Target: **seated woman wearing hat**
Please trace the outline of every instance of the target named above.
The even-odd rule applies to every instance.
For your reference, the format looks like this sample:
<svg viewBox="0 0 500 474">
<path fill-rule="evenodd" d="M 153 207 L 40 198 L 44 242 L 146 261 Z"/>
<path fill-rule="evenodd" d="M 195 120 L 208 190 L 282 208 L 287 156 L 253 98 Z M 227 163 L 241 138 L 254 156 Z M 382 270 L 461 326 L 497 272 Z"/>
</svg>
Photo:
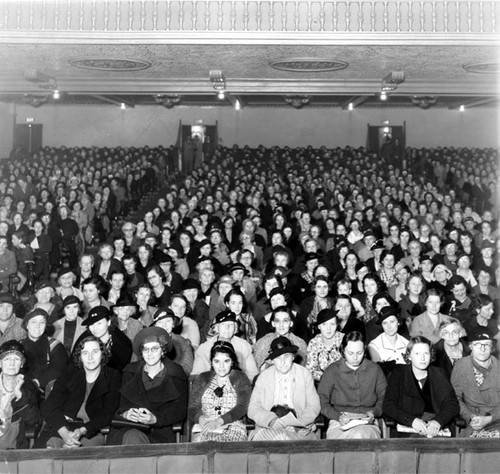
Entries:
<svg viewBox="0 0 500 474">
<path fill-rule="evenodd" d="M 119 403 L 119 392 L 122 374 L 106 365 L 107 358 L 109 354 L 103 342 L 93 335 L 87 335 L 78 342 L 73 353 L 73 363 L 68 365 L 56 381 L 52 390 L 42 406 L 42 414 L 46 424 L 35 443 L 34 448 L 60 448 L 64 447 L 71 448 L 82 446 L 96 446 L 104 444 L 104 438 L 100 431 L 104 427 L 108 426 Z"/>
<path fill-rule="evenodd" d="M 241 420 L 246 414 L 252 389 L 248 378 L 239 368 L 236 354 L 231 343 L 223 341 L 218 341 L 212 347 L 210 352 L 211 370 L 200 374 L 193 384 L 190 397 L 188 416 L 195 425 L 193 429 L 193 441 L 245 441 L 247 437 L 246 426 Z"/>
<path fill-rule="evenodd" d="M 408 340 L 398 333 L 398 329 L 405 323 L 400 320 L 398 310 L 391 306 L 384 306 L 378 312 L 378 316 L 376 324 L 382 327 L 383 332 L 368 344 L 368 350 L 371 360 L 379 364 L 387 375 L 397 364 L 406 364 L 404 357 L 406 350 Z"/>
<path fill-rule="evenodd" d="M 273 328 L 274 332 L 267 334 L 261 338 L 254 344 L 253 349 L 254 358 L 258 368 L 261 372 L 273 364 L 267 359 L 272 341 L 281 336 L 287 337 L 290 341 L 298 347 L 298 355 L 295 361 L 305 367 L 307 363 L 307 347 L 305 341 L 291 332 L 294 324 L 294 316 L 291 310 L 285 306 L 279 306 L 272 311 L 270 321 Z"/>
<path fill-rule="evenodd" d="M 10 340 L 0 345 L 0 449 L 19 449 L 28 448 L 28 442 L 25 436 L 26 425 L 32 428 L 40 423 L 40 413 L 38 407 L 38 392 L 34 383 L 25 377 L 20 372 L 27 359 L 22 344 L 14 340 Z"/>
<path fill-rule="evenodd" d="M 82 319 L 83 309 L 82 301 L 76 295 L 70 295 L 65 298 L 63 302 L 63 306 L 62 310 L 63 316 L 53 323 L 54 330 L 53 337 L 61 342 L 64 346 L 68 355 L 69 356 L 73 350 L 75 342 L 85 330 Z"/>
<path fill-rule="evenodd" d="M 255 383 L 248 409 L 248 416 L 255 421 L 256 427 L 251 434 L 251 440 L 257 441 L 268 440 L 286 440 L 317 439 L 314 422 L 320 411 L 320 403 L 312 375 L 306 368 L 293 362 L 299 347 L 293 345 L 285 336 L 280 336 L 272 341 L 268 359 L 273 362 L 270 367 L 260 374 Z"/>
<path fill-rule="evenodd" d="M 321 413 L 330 420 L 327 432 L 327 439 L 375 439 L 381 437 L 380 429 L 374 423 L 375 418 L 382 415 L 382 405 L 387 384 L 383 371 L 378 364 L 366 359 L 365 354 L 366 349 L 365 340 L 360 332 L 350 332 L 344 338 L 341 345 L 341 351 L 343 358 L 331 364 L 324 372 L 318 387 L 318 391 L 321 403 Z M 350 428 L 349 422 L 357 423 Z"/>
<path fill-rule="evenodd" d="M 60 297 L 56 296 L 52 284 L 48 281 L 41 281 L 35 285 L 34 294 L 25 304 L 26 312 L 32 311 L 36 309 L 43 309 L 48 313 L 50 322 L 52 322 L 59 316 L 62 305 L 62 301 Z"/>
<path fill-rule="evenodd" d="M 167 354 L 169 358 L 181 366 L 188 377 L 189 377 L 193 368 L 194 357 L 193 350 L 190 341 L 179 334 L 175 332 L 180 326 L 180 318 L 178 318 L 170 308 L 164 309 L 160 308 L 155 312 L 153 319 L 153 325 L 162 328 L 171 336 L 172 348 Z"/>
<path fill-rule="evenodd" d="M 23 325 L 27 332 L 27 337 L 21 341 L 25 350 L 27 366 L 26 376 L 32 380 L 42 392 L 58 377 L 66 365 L 68 357 L 65 349 L 62 343 L 58 340 L 47 335 L 48 323 L 48 314 L 42 309 L 36 309 L 24 316 Z"/>
<path fill-rule="evenodd" d="M 187 376 L 179 365 L 164 356 L 169 351 L 171 343 L 170 337 L 164 329 L 157 327 L 149 327 L 140 331 L 135 338 L 133 344 L 134 352 L 140 360 L 130 364 L 124 369 L 120 402 L 117 421 L 113 421 L 113 427 L 108 437 L 107 445 L 122 444 L 135 444 L 168 443 L 175 442 L 175 437 L 172 426 L 176 423 L 182 422 L 186 418 L 188 397 L 188 383 Z"/>
<path fill-rule="evenodd" d="M 477 329 L 468 336 L 471 354 L 457 361 L 452 371 L 451 382 L 457 395 L 460 406 L 460 415 L 467 423 L 467 428 L 460 436 L 487 437 L 491 436 L 500 437 L 500 367 L 498 359 L 492 355 L 494 347 L 494 336 L 487 328 Z"/>
<path fill-rule="evenodd" d="M 96 306 L 90 310 L 87 319 L 83 320 L 83 325 L 88 328 L 80 337 L 75 345 L 76 347 L 79 342 L 89 335 L 93 335 L 101 340 L 110 353 L 109 359 L 106 364 L 111 368 L 122 371 L 126 365 L 130 362 L 132 354 L 132 343 L 126 335 L 111 324 L 111 319 L 112 313 L 106 306 Z"/>
<path fill-rule="evenodd" d="M 239 365 L 251 382 L 259 372 L 252 353 L 252 348 L 248 342 L 241 338 L 235 335 L 238 327 L 235 314 L 229 310 L 224 310 L 217 315 L 213 324 L 213 330 L 217 334 L 202 344 L 195 351 L 195 358 L 191 375 L 193 376 L 210 370 L 211 365 L 210 360 L 210 351 L 213 345 L 218 341 L 223 341 L 230 342 L 234 347 L 238 360 Z"/>
<path fill-rule="evenodd" d="M 323 309 L 318 313 L 316 325 L 319 332 L 309 343 L 307 347 L 307 368 L 312 374 L 315 382 L 319 382 L 324 371 L 331 364 L 341 358 L 340 347 L 344 334 L 338 330 L 337 319 L 337 311 L 334 309 Z"/>
<path fill-rule="evenodd" d="M 144 328 L 144 326 L 140 321 L 135 318 L 137 306 L 133 298 L 127 293 L 123 293 L 112 308 L 113 314 L 113 322 L 115 322 L 117 328 L 129 338 L 131 342 L 133 341 L 138 332 Z"/>
<path fill-rule="evenodd" d="M 434 345 L 435 351 L 435 360 L 433 364 L 441 368 L 450 380 L 453 367 L 458 360 L 470 354 L 470 349 L 466 341 L 466 332 L 459 320 L 451 317 L 445 317 L 441 322 L 439 326 L 439 335 L 441 339 Z"/>
<path fill-rule="evenodd" d="M 74 285 L 76 281 L 76 275 L 72 269 L 63 267 L 58 273 L 57 280 L 59 286 L 55 288 L 55 292 L 63 301 L 68 296 L 73 295 L 78 297 L 82 302 L 84 298 L 82 291 L 75 286 Z"/>
</svg>

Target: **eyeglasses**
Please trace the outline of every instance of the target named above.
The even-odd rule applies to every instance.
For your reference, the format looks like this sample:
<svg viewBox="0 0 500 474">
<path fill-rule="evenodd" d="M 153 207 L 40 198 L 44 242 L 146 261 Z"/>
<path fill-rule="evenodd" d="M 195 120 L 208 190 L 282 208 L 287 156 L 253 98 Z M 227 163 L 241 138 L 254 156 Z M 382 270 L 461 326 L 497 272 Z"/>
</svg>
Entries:
<svg viewBox="0 0 500 474">
<path fill-rule="evenodd" d="M 491 350 L 492 348 L 492 344 L 491 342 L 485 343 L 477 342 L 473 342 L 472 345 L 476 348 L 484 350 Z"/>
<path fill-rule="evenodd" d="M 158 353 L 161 349 L 161 346 L 157 345 L 159 346 L 154 346 L 149 348 L 147 347 L 143 347 L 142 350 L 143 353 L 150 353 L 154 354 Z"/>
<path fill-rule="evenodd" d="M 454 330 L 450 332 L 448 331 L 443 331 L 442 334 L 443 337 L 455 336 L 459 336 L 461 331 L 459 330 Z"/>
</svg>

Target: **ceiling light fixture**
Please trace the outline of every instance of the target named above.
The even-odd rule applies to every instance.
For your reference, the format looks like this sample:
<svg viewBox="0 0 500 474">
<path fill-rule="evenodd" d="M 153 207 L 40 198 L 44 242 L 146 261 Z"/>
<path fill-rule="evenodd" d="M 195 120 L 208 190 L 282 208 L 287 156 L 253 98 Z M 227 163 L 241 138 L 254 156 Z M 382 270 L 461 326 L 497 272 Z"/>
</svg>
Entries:
<svg viewBox="0 0 500 474">
<path fill-rule="evenodd" d="M 351 111 L 355 108 L 354 107 L 353 103 L 349 103 L 348 106 L 348 110 Z"/>
<path fill-rule="evenodd" d="M 217 95 L 219 100 L 224 100 L 225 98 L 225 93 L 222 89 L 221 91 L 219 91 Z"/>
<path fill-rule="evenodd" d="M 464 112 L 465 111 L 465 107 L 464 105 L 460 105 L 459 110 L 460 112 Z"/>
<path fill-rule="evenodd" d="M 385 101 L 387 100 L 387 94 L 385 92 L 381 92 L 380 96 L 380 100 Z"/>
<path fill-rule="evenodd" d="M 53 99 L 57 100 L 58 98 L 59 100 L 60 96 L 59 90 L 55 89 L 57 90 L 54 90 L 53 95 Z"/>
<path fill-rule="evenodd" d="M 154 96 L 156 103 L 165 107 L 169 109 L 172 108 L 180 102 L 180 96 L 176 94 L 171 95 L 163 94 L 158 94 Z"/>
<path fill-rule="evenodd" d="M 120 106 L 121 110 L 125 110 L 126 108 L 126 104 L 122 102 Z"/>
<path fill-rule="evenodd" d="M 237 100 L 236 99 L 235 106 L 235 110 L 239 111 L 240 109 L 241 111 L 241 105 L 239 101 Z"/>
<path fill-rule="evenodd" d="M 222 101 L 225 97 L 226 86 L 224 74 L 221 70 L 211 70 L 209 73 L 209 77 L 212 84 L 213 89 L 218 93 L 218 98 Z"/>
</svg>

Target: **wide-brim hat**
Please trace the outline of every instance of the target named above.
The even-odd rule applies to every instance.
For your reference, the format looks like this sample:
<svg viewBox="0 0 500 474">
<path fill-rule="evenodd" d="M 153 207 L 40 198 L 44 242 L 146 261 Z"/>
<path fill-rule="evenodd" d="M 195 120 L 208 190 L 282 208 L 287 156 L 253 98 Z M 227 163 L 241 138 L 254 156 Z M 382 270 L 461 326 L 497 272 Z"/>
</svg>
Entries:
<svg viewBox="0 0 500 474">
<path fill-rule="evenodd" d="M 111 316 L 111 311 L 106 307 L 101 305 L 93 308 L 89 311 L 88 316 L 82 323 L 83 326 L 90 326 L 102 319 L 110 320 Z"/>
<path fill-rule="evenodd" d="M 335 309 L 331 308 L 325 308 L 319 312 L 317 316 L 316 325 L 318 326 L 334 318 L 337 318 L 337 312 Z"/>
<path fill-rule="evenodd" d="M 197 280 L 193 278 L 188 278 L 182 282 L 182 288 L 183 292 L 184 290 L 195 289 L 200 290 L 200 282 Z"/>
<path fill-rule="evenodd" d="M 57 276 L 57 280 L 59 280 L 59 278 L 65 275 L 70 273 L 74 276 L 76 277 L 75 271 L 73 269 L 69 268 L 62 267 L 58 272 Z"/>
<path fill-rule="evenodd" d="M 16 354 L 20 356 L 25 362 L 26 356 L 24 348 L 22 344 L 18 341 L 13 339 L 3 343 L 0 347 L 0 360 L 1 360 L 8 355 L 12 354 Z"/>
<path fill-rule="evenodd" d="M 34 292 L 36 293 L 41 290 L 48 288 L 54 289 L 53 288 L 52 284 L 48 281 L 46 280 L 42 280 L 35 285 Z"/>
<path fill-rule="evenodd" d="M 160 308 L 154 313 L 153 318 L 153 324 L 151 325 L 155 325 L 159 322 L 163 320 L 168 318 L 172 318 L 174 322 L 174 326 L 177 326 L 180 322 L 180 318 L 176 316 L 174 312 L 169 308 Z"/>
<path fill-rule="evenodd" d="M 234 322 L 238 321 L 237 320 L 236 314 L 228 309 L 227 309 L 218 313 L 214 319 L 212 325 L 214 325 L 230 321 Z"/>
<path fill-rule="evenodd" d="M 273 360 L 278 357 L 284 354 L 289 353 L 296 354 L 298 351 L 298 346 L 293 345 L 289 339 L 284 336 L 280 336 L 272 341 L 268 356 L 266 360 Z"/>
<path fill-rule="evenodd" d="M 44 317 L 45 321 L 47 322 L 49 318 L 49 314 L 44 309 L 40 308 L 35 308 L 35 309 L 26 314 L 23 320 L 23 324 L 25 328 L 26 327 L 29 321 L 34 318 L 38 316 L 40 316 Z"/>
<path fill-rule="evenodd" d="M 246 273 L 247 270 L 246 269 L 244 265 L 240 263 L 233 263 L 235 264 L 231 265 L 228 271 L 229 274 L 233 273 L 236 270 L 242 270 Z"/>
<path fill-rule="evenodd" d="M 142 345 L 149 342 L 159 342 L 165 349 L 167 353 L 171 347 L 171 338 L 169 334 L 162 328 L 154 326 L 149 327 L 141 330 L 135 337 L 133 341 L 133 350 L 136 355 L 140 356 L 141 354 L 140 350 Z"/>
<path fill-rule="evenodd" d="M 137 309 L 138 307 L 137 303 L 136 302 L 131 295 L 125 292 L 120 295 L 120 296 L 113 307 L 113 308 L 120 307 L 133 307 Z"/>
<path fill-rule="evenodd" d="M 5 293 L 0 293 L 0 304 L 5 304 L 5 303 L 13 305 L 15 304 L 15 300 L 13 296 L 10 292 L 3 292 Z"/>
</svg>

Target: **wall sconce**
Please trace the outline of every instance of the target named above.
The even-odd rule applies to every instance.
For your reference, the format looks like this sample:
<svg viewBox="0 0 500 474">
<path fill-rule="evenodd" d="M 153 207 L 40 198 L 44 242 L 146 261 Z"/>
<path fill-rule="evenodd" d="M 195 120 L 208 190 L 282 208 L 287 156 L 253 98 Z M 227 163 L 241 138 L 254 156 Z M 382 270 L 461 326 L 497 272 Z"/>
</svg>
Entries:
<svg viewBox="0 0 500 474">
<path fill-rule="evenodd" d="M 436 104 L 437 100 L 437 97 L 433 96 L 414 96 L 411 98 L 411 102 L 415 105 L 423 109 L 427 109 Z"/>
<path fill-rule="evenodd" d="M 309 104 L 310 100 L 310 96 L 306 95 L 287 95 L 284 99 L 286 103 L 297 109 L 301 108 L 305 105 Z"/>
<path fill-rule="evenodd" d="M 221 70 L 211 70 L 209 73 L 209 77 L 212 84 L 213 88 L 218 94 L 219 99 L 224 99 L 224 93 L 226 89 L 225 77 Z"/>
<path fill-rule="evenodd" d="M 172 108 L 180 102 L 180 96 L 176 94 L 172 95 L 160 94 L 158 94 L 154 96 L 156 103 L 170 109 Z"/>
</svg>

